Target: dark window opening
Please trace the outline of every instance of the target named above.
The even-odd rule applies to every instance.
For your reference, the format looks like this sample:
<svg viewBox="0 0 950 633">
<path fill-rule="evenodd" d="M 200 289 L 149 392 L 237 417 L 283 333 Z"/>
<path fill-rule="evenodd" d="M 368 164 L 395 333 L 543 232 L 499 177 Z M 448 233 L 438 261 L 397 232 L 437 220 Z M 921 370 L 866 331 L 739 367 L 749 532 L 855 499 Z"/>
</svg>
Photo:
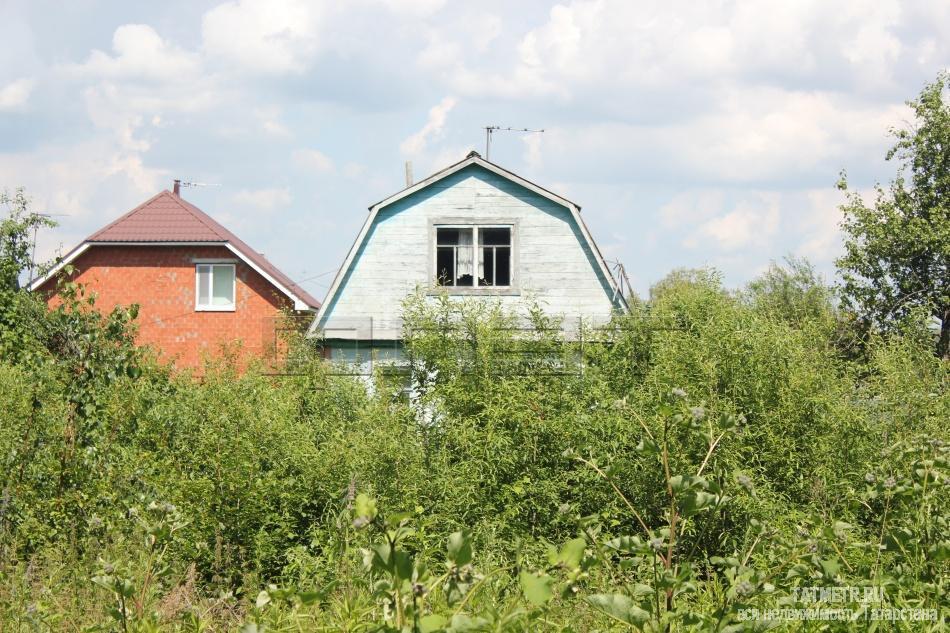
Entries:
<svg viewBox="0 0 950 633">
<path fill-rule="evenodd" d="M 478 232 L 480 252 L 479 263 L 479 286 L 511 286 L 511 229 L 507 227 L 502 228 L 480 228 Z"/>
<path fill-rule="evenodd" d="M 474 286 L 473 263 L 474 246 L 473 244 L 473 228 L 437 228 L 436 283 L 441 286 Z"/>
<path fill-rule="evenodd" d="M 435 280 L 438 286 L 463 287 L 506 287 L 512 284 L 512 227 L 472 227 L 436 227 L 436 247 Z"/>
</svg>

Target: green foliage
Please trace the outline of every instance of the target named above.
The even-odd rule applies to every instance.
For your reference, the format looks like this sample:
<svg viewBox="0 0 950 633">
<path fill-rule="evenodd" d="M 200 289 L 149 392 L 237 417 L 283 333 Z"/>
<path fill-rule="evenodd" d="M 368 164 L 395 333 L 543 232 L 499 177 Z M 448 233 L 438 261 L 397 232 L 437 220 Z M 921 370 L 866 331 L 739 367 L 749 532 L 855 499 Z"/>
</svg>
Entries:
<svg viewBox="0 0 950 633">
<path fill-rule="evenodd" d="M 30 201 L 23 189 L 19 187 L 12 196 L 6 191 L 0 193 L 0 205 L 6 206 L 6 215 L 0 223 L 0 291 L 6 299 L 20 287 L 20 279 L 23 273 L 29 270 L 32 264 L 32 254 L 35 232 L 42 228 L 55 226 L 54 222 L 47 217 L 30 210 Z"/>
<path fill-rule="evenodd" d="M 746 295 L 747 300 L 758 310 L 778 320 L 785 320 L 795 325 L 802 325 L 810 322 L 821 323 L 823 320 L 833 324 L 834 315 L 831 292 L 812 265 L 805 260 L 787 257 L 784 266 L 772 263 L 766 272 L 749 284 Z"/>
<path fill-rule="evenodd" d="M 897 142 L 887 155 L 887 159 L 898 158 L 901 163 L 898 175 L 887 190 L 878 185 L 874 203 L 870 206 L 855 192 L 841 208 L 844 215 L 845 253 L 838 261 L 845 303 L 872 326 L 889 330 L 915 314 L 915 309 L 920 309 L 941 324 L 935 351 L 939 357 L 950 358 L 950 105 L 944 99 L 950 83 L 950 75 L 943 73 L 934 82 L 924 87 L 918 98 L 908 103 L 917 118 L 912 128 L 891 131 Z M 839 187 L 848 189 L 843 175 Z"/>
<path fill-rule="evenodd" d="M 841 319 L 826 288 L 803 261 L 772 269 L 742 293 L 727 293 L 714 271 L 679 271 L 656 286 L 650 298 L 606 327 L 567 333 L 538 306 L 514 315 L 497 304 L 418 296 L 406 300 L 407 376 L 380 376 L 374 385 L 337 375 L 303 342 L 291 352 L 293 371 L 277 376 L 212 364 L 200 378 L 170 373 L 133 346 L 135 308 L 100 314 L 83 288 L 62 280 L 62 304 L 52 310 L 21 289 L 4 330 L 13 342 L 0 353 L 0 629 L 138 631 L 460 631 L 758 630 L 764 623 L 744 618 L 748 609 L 813 608 L 807 588 L 884 587 L 884 607 L 945 610 L 948 569 L 947 420 L 950 416 L 949 367 L 911 330 L 868 338 L 863 355 L 841 354 Z"/>
</svg>

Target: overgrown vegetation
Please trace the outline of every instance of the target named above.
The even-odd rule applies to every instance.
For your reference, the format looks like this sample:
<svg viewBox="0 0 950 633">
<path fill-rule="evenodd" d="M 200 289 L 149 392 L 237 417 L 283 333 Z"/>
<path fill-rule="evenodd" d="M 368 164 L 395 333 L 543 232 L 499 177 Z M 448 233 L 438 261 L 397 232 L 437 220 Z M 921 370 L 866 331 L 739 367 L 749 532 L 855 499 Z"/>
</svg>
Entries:
<svg viewBox="0 0 950 633">
<path fill-rule="evenodd" d="M 4 349 L 0 372 L 0 620 L 3 630 L 230 630 L 471 631 L 756 629 L 763 622 L 744 619 L 751 608 L 814 607 L 803 587 L 883 587 L 883 603 L 847 603 L 848 608 L 921 608 L 945 618 L 948 541 L 947 447 L 948 367 L 919 335 L 874 337 L 857 358 L 846 350 L 829 293 L 800 263 L 790 268 L 776 267 L 742 293 L 731 294 L 710 271 L 674 275 L 638 308 L 605 331 L 564 338 L 540 309 L 528 314 L 532 330 L 511 329 L 512 317 L 491 304 L 409 299 L 406 343 L 413 389 L 403 393 L 392 377 L 380 376 L 374 391 L 350 377 L 334 376 L 325 362 L 297 351 L 297 375 L 277 377 L 212 365 L 202 380 L 167 373 L 133 348 L 129 312 L 100 316 L 78 289 L 65 287 L 66 303 L 49 312 L 25 291 L 13 292 L 2 340 L 24 342 Z"/>
<path fill-rule="evenodd" d="M 405 303 L 407 375 L 379 374 L 372 384 L 335 373 L 304 340 L 292 348 L 293 371 L 278 376 L 211 363 L 200 378 L 171 373 L 134 346 L 135 306 L 101 314 L 83 288 L 64 280 L 54 310 L 20 287 L 31 232 L 44 223 L 21 194 L 1 200 L 11 209 L 0 233 L 0 625 L 2 631 L 497 631 L 732 631 L 770 628 L 946 630 L 950 560 L 950 490 L 947 477 L 950 363 L 935 350 L 928 309 L 889 312 L 887 328 L 864 325 L 804 261 L 775 266 L 740 292 L 727 291 L 715 271 L 676 271 L 604 330 L 565 333 L 540 306 L 516 316 L 491 303 L 412 297 Z M 812 609 L 812 621 L 768 620 L 773 609 Z M 814 621 L 815 610 L 845 611 L 846 620 Z"/>
</svg>

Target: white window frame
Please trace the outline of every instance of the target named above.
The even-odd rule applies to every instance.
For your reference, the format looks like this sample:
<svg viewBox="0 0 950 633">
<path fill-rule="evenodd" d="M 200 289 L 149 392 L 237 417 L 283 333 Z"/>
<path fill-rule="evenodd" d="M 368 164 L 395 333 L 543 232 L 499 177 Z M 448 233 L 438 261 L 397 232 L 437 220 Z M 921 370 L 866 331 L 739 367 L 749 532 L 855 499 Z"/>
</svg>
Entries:
<svg viewBox="0 0 950 633">
<path fill-rule="evenodd" d="M 432 286 L 429 294 L 447 292 L 451 294 L 516 295 L 520 294 L 519 283 L 519 257 L 518 253 L 519 225 L 518 220 L 486 223 L 476 223 L 466 218 L 439 218 L 431 221 L 429 242 L 430 260 L 429 282 Z M 510 241 L 509 284 L 505 286 L 491 285 L 478 285 L 477 270 L 473 277 L 473 286 L 439 285 L 437 277 L 438 229 L 473 229 L 473 264 L 477 267 L 479 229 L 493 229 L 504 228 L 509 229 Z"/>
<path fill-rule="evenodd" d="M 236 309 L 236 266 L 234 263 L 222 262 L 195 262 L 195 311 L 200 312 L 234 312 Z M 199 272 L 204 267 L 210 268 L 209 292 L 213 294 L 214 280 L 214 267 L 230 267 L 232 270 L 232 301 L 230 305 L 204 305 L 200 303 L 199 297 L 200 289 Z"/>
</svg>

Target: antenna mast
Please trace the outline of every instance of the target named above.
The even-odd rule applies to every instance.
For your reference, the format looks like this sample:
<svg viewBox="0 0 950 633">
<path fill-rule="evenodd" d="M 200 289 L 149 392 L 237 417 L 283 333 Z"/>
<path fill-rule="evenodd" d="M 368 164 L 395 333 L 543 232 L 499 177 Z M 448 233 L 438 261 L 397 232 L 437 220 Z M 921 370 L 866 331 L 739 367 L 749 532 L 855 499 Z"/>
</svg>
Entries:
<svg viewBox="0 0 950 633">
<path fill-rule="evenodd" d="M 492 136 L 494 132 L 501 131 L 524 132 L 529 133 L 544 133 L 544 129 L 512 128 L 513 127 L 490 126 L 485 126 L 486 136 L 486 142 L 485 159 L 490 161 L 490 152 Z"/>
<path fill-rule="evenodd" d="M 180 190 L 184 187 L 217 187 L 222 185 L 215 183 L 203 183 L 199 182 L 183 181 L 179 179 L 175 179 L 173 183 L 173 194 L 180 197 L 181 193 Z"/>
<path fill-rule="evenodd" d="M 223 186 L 219 183 L 207 183 L 197 182 L 183 181 L 180 183 L 181 187 L 216 187 Z"/>
</svg>

